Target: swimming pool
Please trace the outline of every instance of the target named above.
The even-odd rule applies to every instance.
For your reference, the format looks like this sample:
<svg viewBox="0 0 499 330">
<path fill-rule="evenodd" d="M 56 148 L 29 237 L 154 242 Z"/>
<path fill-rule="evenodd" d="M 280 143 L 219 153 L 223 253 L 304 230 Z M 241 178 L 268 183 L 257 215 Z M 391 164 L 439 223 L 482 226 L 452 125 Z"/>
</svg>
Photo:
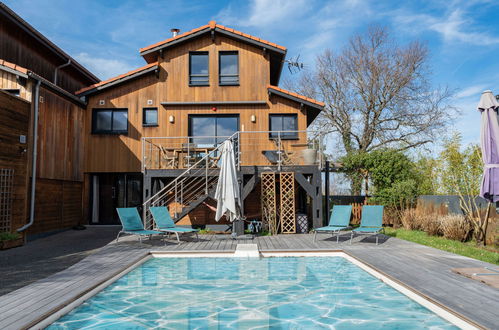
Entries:
<svg viewBox="0 0 499 330">
<path fill-rule="evenodd" d="M 258 329 L 271 328 L 298 329 L 325 328 L 346 329 L 355 328 L 378 329 L 407 329 L 416 328 L 451 329 L 455 327 L 432 312 L 368 273 L 342 256 L 329 257 L 277 257 L 256 259 L 234 258 L 152 258 L 131 271 L 69 313 L 52 324 L 48 329 L 102 328 L 133 329 L 165 328 L 178 329 L 203 329 L 207 328 L 230 329 Z"/>
</svg>

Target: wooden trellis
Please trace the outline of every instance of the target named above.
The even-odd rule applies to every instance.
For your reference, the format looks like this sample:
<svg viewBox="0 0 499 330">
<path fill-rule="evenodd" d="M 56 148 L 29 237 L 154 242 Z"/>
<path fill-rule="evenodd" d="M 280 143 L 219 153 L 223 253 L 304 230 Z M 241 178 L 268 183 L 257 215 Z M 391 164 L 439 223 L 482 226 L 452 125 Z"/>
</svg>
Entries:
<svg viewBox="0 0 499 330">
<path fill-rule="evenodd" d="M 281 233 L 296 233 L 296 222 L 295 215 L 296 217 L 295 206 L 295 183 L 294 172 L 280 172 L 280 213 Z"/>
<path fill-rule="evenodd" d="M 276 196 L 276 192 L 275 173 L 271 172 L 265 172 L 261 174 L 261 196 L 262 218 L 262 225 L 264 230 L 267 230 L 273 235 L 277 234 L 278 225 L 277 223 Z"/>
</svg>

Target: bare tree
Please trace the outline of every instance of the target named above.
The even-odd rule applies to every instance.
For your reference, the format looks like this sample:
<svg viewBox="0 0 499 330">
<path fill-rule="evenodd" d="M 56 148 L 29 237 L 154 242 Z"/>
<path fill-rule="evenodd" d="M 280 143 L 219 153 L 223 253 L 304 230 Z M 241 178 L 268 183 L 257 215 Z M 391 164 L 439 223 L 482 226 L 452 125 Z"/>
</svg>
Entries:
<svg viewBox="0 0 499 330">
<path fill-rule="evenodd" d="M 353 36 L 344 50 L 337 54 L 330 50 L 325 51 L 317 57 L 315 72 L 303 76 L 300 82 L 300 92 L 323 99 L 326 105 L 316 124 L 334 134 L 339 138 L 345 153 L 360 152 L 367 152 L 383 147 L 389 147 L 401 150 L 417 147 L 433 141 L 451 121 L 455 110 L 448 104 L 452 93 L 446 88 L 434 88 L 429 80 L 430 74 L 428 67 L 428 50 L 425 44 L 418 41 L 413 41 L 406 45 L 400 45 L 390 37 L 387 29 L 377 26 L 368 28 L 367 33 Z M 360 187 L 352 188 L 354 193 L 360 193 Z"/>
</svg>

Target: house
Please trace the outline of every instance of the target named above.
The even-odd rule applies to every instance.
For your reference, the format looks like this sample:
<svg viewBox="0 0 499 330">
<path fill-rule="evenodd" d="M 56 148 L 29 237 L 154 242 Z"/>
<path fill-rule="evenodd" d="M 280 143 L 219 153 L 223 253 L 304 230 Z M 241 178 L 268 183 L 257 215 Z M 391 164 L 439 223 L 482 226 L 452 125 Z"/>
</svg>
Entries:
<svg viewBox="0 0 499 330">
<path fill-rule="evenodd" d="M 17 232 L 26 233 L 31 236 L 71 227 L 82 222 L 84 214 L 83 196 L 84 142 L 86 104 L 74 95 L 75 90 L 101 81 L 75 60 L 21 18 L 4 4 L 0 3 L 0 191 L 0 232 Z"/>
<path fill-rule="evenodd" d="M 231 136 L 236 143 L 239 173 L 246 218 L 262 218 L 265 223 L 275 223 L 285 232 L 296 232 L 295 217 L 297 212 L 308 221 L 304 226 L 320 226 L 322 222 L 321 161 L 311 149 L 306 157 L 312 137 L 306 130 L 325 105 L 316 100 L 283 89 L 278 86 L 287 48 L 210 21 L 208 24 L 182 34 L 175 29 L 171 38 L 140 49 L 140 54 L 146 62 L 144 66 L 114 78 L 93 84 L 75 92 L 87 105 L 85 116 L 85 195 L 88 199 L 90 224 L 118 224 L 115 207 L 142 207 L 147 220 L 147 207 L 151 205 L 167 205 L 178 224 L 203 226 L 214 223 L 212 198 L 218 175 L 218 145 Z"/>
</svg>

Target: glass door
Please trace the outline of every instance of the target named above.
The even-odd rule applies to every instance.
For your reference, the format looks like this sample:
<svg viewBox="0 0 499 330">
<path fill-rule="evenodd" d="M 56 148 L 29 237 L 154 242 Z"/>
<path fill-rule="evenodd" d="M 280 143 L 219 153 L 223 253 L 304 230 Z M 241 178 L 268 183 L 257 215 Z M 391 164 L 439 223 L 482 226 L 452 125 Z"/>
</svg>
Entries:
<svg viewBox="0 0 499 330">
<path fill-rule="evenodd" d="M 98 180 L 93 180 L 98 183 L 97 189 L 93 189 L 94 193 L 93 199 L 98 198 L 93 204 L 93 213 L 98 214 L 98 224 L 115 225 L 121 224 L 115 208 L 128 207 L 138 207 L 140 212 L 140 208 L 142 204 L 142 174 L 132 174 L 111 173 L 107 174 L 98 174 Z M 99 196 L 94 196 L 96 192 Z"/>
</svg>

